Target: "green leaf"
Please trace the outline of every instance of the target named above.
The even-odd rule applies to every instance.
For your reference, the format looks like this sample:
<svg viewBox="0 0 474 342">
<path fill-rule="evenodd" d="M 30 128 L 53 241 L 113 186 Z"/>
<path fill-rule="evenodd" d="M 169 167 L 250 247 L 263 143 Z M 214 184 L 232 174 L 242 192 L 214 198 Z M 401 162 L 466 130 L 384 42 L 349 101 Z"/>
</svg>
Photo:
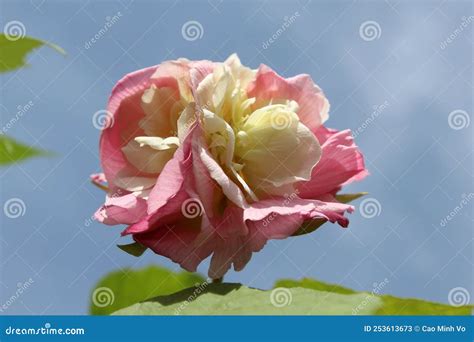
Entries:
<svg viewBox="0 0 474 342">
<path fill-rule="evenodd" d="M 141 301 L 161 295 L 167 295 L 195 285 L 204 282 L 204 278 L 199 275 L 187 272 L 181 272 L 177 273 L 166 269 L 153 266 L 150 266 L 145 268 L 136 270 L 125 268 L 119 271 L 112 272 L 99 281 L 90 298 L 90 313 L 96 315 L 106 315 Z"/>
<path fill-rule="evenodd" d="M 297 236 L 304 235 L 310 233 L 314 231 L 328 221 L 321 219 L 314 219 L 316 220 L 305 221 L 292 236 Z M 334 197 L 341 203 L 348 203 L 361 197 L 367 194 L 367 192 L 359 192 L 361 193 L 349 194 L 339 194 Z"/>
<path fill-rule="evenodd" d="M 305 278 L 301 280 L 290 280 L 286 279 L 275 282 L 275 288 L 285 287 L 286 288 L 300 288 L 313 289 L 317 291 L 326 291 L 329 293 L 334 293 L 354 295 L 358 293 L 365 295 L 365 303 L 375 299 L 380 299 L 383 303 L 374 314 L 379 315 L 470 315 L 474 306 L 468 305 L 458 307 L 442 304 L 430 302 L 418 299 L 406 298 L 399 298 L 388 295 L 377 295 L 381 292 L 380 283 L 376 291 L 368 292 L 359 292 L 337 285 L 325 283 L 312 279 Z M 354 309 L 358 313 L 359 305 Z"/>
<path fill-rule="evenodd" d="M 352 314 L 353 308 L 363 301 L 365 294 L 343 295 L 334 293 L 298 288 L 289 289 L 281 288 L 265 291 L 246 287 L 242 285 L 226 283 L 216 284 L 203 283 L 199 286 L 192 287 L 171 295 L 158 297 L 144 302 L 138 303 L 114 313 L 116 315 L 347 315 Z M 367 315 L 376 311 L 381 304 L 380 300 L 376 299 L 367 305 L 358 313 Z"/>
<path fill-rule="evenodd" d="M 26 36 L 15 40 L 9 38 L 3 32 L 0 36 L 0 73 L 11 71 L 26 65 L 25 58 L 28 53 L 35 49 L 45 45 L 50 47 L 64 55 L 65 51 L 60 47 L 54 44 L 37 39 Z"/>
<path fill-rule="evenodd" d="M 146 250 L 148 248 L 139 243 L 137 242 L 133 242 L 135 243 L 132 243 L 124 245 L 117 245 L 120 249 L 133 256 L 140 257 Z"/>
<path fill-rule="evenodd" d="M 347 194 L 337 194 L 335 197 L 339 202 L 344 203 L 348 203 L 353 201 L 359 198 L 368 194 L 368 192 L 359 192 L 361 193 Z"/>
<path fill-rule="evenodd" d="M 23 144 L 18 142 L 11 138 L 4 135 L 0 135 L 0 165 L 5 165 L 26 159 L 32 157 L 42 155 L 47 155 L 48 153 L 38 149 Z"/>
<path fill-rule="evenodd" d="M 342 294 L 355 294 L 357 291 L 337 285 L 333 284 L 325 283 L 313 279 L 305 278 L 301 280 L 297 280 L 285 279 L 279 280 L 275 283 L 274 288 L 280 287 L 289 288 L 299 287 L 317 290 Z"/>
</svg>

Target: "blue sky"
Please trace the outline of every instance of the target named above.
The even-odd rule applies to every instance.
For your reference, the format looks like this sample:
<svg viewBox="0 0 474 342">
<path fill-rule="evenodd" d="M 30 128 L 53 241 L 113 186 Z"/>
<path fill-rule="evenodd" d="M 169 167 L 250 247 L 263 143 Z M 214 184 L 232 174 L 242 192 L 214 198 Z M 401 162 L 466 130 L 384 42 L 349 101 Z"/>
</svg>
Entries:
<svg viewBox="0 0 474 342">
<path fill-rule="evenodd" d="M 2 128 L 18 113 L 18 106 L 34 103 L 6 133 L 22 141 L 57 153 L 54 157 L 36 159 L 1 169 L 1 203 L 17 197 L 25 203 L 24 215 L 14 219 L 1 214 L 0 267 L 0 305 L 15 293 L 18 284 L 33 279 L 33 283 L 23 295 L 8 306 L 7 314 L 86 314 L 91 289 L 101 276 L 120 267 L 156 264 L 178 269 L 176 265 L 150 252 L 137 260 L 115 247 L 121 228 L 104 226 L 89 220 L 105 195 L 88 183 L 89 174 L 99 171 L 98 148 L 99 132 L 92 123 L 92 114 L 104 108 L 114 83 L 126 73 L 170 59 L 180 58 L 222 60 L 237 51 L 243 63 L 255 68 L 261 63 L 268 64 L 285 77 L 308 72 L 332 102 L 328 127 L 358 131 L 356 140 L 366 157 L 370 178 L 346 188 L 345 192 L 367 191 L 378 207 L 376 216 L 368 219 L 357 210 L 351 216 L 351 227 L 346 230 L 330 224 L 310 235 L 269 243 L 263 251 L 255 255 L 243 272 L 229 272 L 225 280 L 262 288 L 270 288 L 276 279 L 311 277 L 361 290 L 372 290 L 374 284 L 389 279 L 382 293 L 446 302 L 451 288 L 462 287 L 473 296 L 473 203 L 470 199 L 473 189 L 472 57 L 474 12 L 470 1 L 159 1 L 1 1 L 0 22 L 2 28 L 12 21 L 21 21 L 28 35 L 56 43 L 68 51 L 65 57 L 46 47 L 28 56 L 29 67 L 0 76 L 1 88 L 0 107 Z M 202 36 L 195 40 L 183 39 L 182 26 L 189 21 L 197 21 L 202 27 Z M 108 20 L 119 13 L 119 17 L 104 34 L 98 34 Z M 87 49 L 85 44 L 97 34 L 101 37 Z M 273 36 L 277 37 L 267 48 L 262 47 Z M 277 31 L 293 17 L 286 30 Z M 204 273 L 207 267 L 205 262 L 200 269 Z M 467 203 L 457 210 L 466 197 Z"/>
</svg>

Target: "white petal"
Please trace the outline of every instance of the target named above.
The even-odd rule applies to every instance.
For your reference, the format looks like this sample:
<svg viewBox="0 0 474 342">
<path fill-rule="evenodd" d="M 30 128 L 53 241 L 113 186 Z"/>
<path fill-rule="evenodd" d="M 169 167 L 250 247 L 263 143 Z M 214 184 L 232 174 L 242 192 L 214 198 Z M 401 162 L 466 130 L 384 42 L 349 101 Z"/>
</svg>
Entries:
<svg viewBox="0 0 474 342">
<path fill-rule="evenodd" d="M 318 162 L 321 156 L 321 148 L 314 134 L 304 125 L 300 122 L 297 114 L 291 111 L 291 106 L 278 104 L 264 107 L 252 113 L 245 123 L 242 129 L 244 133 L 239 132 L 236 151 L 238 162 L 244 164 L 242 172 L 246 181 L 257 194 L 262 191 L 268 194 L 280 194 L 280 187 L 300 181 L 310 179 L 312 169 Z"/>
<path fill-rule="evenodd" d="M 161 172 L 166 163 L 171 159 L 176 149 L 176 145 L 170 145 L 170 148 L 163 150 L 157 150 L 147 145 L 140 147 L 139 143 L 133 140 L 131 140 L 126 146 L 122 148 L 123 153 L 129 162 L 139 170 L 146 173 L 155 174 Z"/>
<path fill-rule="evenodd" d="M 142 96 L 142 108 L 146 115 L 140 122 L 139 126 L 144 130 L 146 135 L 151 136 L 159 136 L 164 137 L 172 135 L 176 133 L 176 121 L 180 112 L 183 110 L 183 105 L 179 102 L 179 97 L 175 89 L 168 87 L 157 88 L 155 85 L 151 85 L 151 87 L 145 90 Z"/>
<path fill-rule="evenodd" d="M 152 178 L 153 177 L 117 177 L 114 181 L 115 185 L 125 190 L 133 192 L 140 192 L 153 187 L 156 182 L 156 177 Z"/>
<path fill-rule="evenodd" d="M 139 142 L 140 147 L 147 146 L 148 146 L 156 150 L 167 150 L 171 148 L 176 149 L 179 145 L 179 141 L 178 137 L 168 137 L 164 139 L 159 137 L 155 137 L 141 136 L 142 137 L 137 137 L 134 139 L 138 144 Z"/>
</svg>

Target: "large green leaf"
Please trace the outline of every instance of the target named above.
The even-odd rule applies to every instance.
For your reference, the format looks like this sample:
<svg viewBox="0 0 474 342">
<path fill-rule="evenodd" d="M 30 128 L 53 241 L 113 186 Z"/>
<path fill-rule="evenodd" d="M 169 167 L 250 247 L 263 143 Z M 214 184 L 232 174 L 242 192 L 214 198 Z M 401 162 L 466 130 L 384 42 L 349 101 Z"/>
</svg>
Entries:
<svg viewBox="0 0 474 342">
<path fill-rule="evenodd" d="M 134 270 L 126 268 L 109 274 L 101 280 L 99 282 L 92 293 L 90 301 L 90 313 L 97 315 L 106 315 L 141 301 L 161 295 L 167 295 L 195 285 L 204 282 L 204 278 L 199 275 L 187 272 L 181 272 L 177 273 L 166 269 L 152 266 L 137 270 Z"/>
<path fill-rule="evenodd" d="M 18 39 L 9 39 L 3 32 L 0 36 L 0 73 L 11 71 L 26 65 L 25 58 L 28 53 L 35 49 L 45 45 L 50 47 L 62 54 L 65 54 L 65 51 L 57 45 L 34 38 L 26 36 Z"/>
<path fill-rule="evenodd" d="M 399 298 L 388 295 L 377 295 L 377 293 L 359 292 L 360 294 L 365 294 L 366 302 L 374 299 L 378 299 L 382 300 L 383 305 L 379 307 L 375 314 L 380 315 L 470 315 L 474 306 L 467 305 L 459 307 L 425 301 L 417 299 L 405 298 Z M 300 288 L 313 289 L 319 291 L 327 291 L 328 293 L 353 294 L 359 293 L 353 290 L 337 285 L 325 283 L 312 279 L 305 278 L 301 280 L 290 280 L 286 279 L 277 281 L 274 288 Z M 382 292 L 379 286 L 377 292 Z M 357 306 L 355 311 L 358 311 Z"/>
<path fill-rule="evenodd" d="M 4 165 L 16 162 L 25 159 L 36 156 L 45 155 L 49 153 L 47 153 L 38 149 L 28 146 L 18 142 L 11 138 L 4 135 L 0 135 L 0 165 Z"/>
<path fill-rule="evenodd" d="M 292 236 L 296 236 L 303 235 L 313 232 L 327 222 L 327 220 L 321 219 L 315 219 L 313 220 L 305 221 Z M 359 192 L 361 193 L 349 194 L 339 194 L 335 196 L 336 200 L 342 203 L 348 203 L 361 197 L 367 194 L 367 192 Z"/>
<path fill-rule="evenodd" d="M 242 285 L 226 283 L 216 284 L 203 283 L 199 286 L 192 287 L 171 295 L 158 297 L 144 302 L 135 304 L 127 308 L 115 312 L 116 315 L 347 315 L 352 314 L 354 307 L 359 306 L 366 296 L 364 293 L 349 295 L 298 288 L 289 289 L 285 288 L 279 288 L 265 291 L 246 287 Z M 382 303 L 378 298 L 365 305 L 358 313 L 368 315 L 374 313 Z"/>
</svg>

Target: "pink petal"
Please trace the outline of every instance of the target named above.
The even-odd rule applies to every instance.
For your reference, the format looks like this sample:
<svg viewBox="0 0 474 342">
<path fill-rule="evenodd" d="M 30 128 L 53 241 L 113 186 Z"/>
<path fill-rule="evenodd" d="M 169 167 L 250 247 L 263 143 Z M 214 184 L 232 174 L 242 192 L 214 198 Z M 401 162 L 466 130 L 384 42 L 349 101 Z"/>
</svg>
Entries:
<svg viewBox="0 0 474 342">
<path fill-rule="evenodd" d="M 353 212 L 353 207 L 346 204 L 316 200 L 303 199 L 296 197 L 285 201 L 281 199 L 273 199 L 261 201 L 253 203 L 251 207 L 245 210 L 244 215 L 244 220 L 259 222 L 265 229 L 266 236 L 270 239 L 278 239 L 285 238 L 293 234 L 304 221 L 310 219 L 322 218 L 331 222 L 336 222 L 345 228 L 348 224 L 348 219 L 344 216 L 344 212 Z M 267 224 L 264 223 L 267 219 Z"/>
<path fill-rule="evenodd" d="M 98 221 L 109 225 L 124 224 L 132 224 L 141 220 L 146 214 L 146 210 L 147 204 L 145 200 L 131 193 L 121 196 L 112 197 L 108 196 L 107 195 L 105 204 L 97 210 L 94 216 Z"/>
<path fill-rule="evenodd" d="M 140 221 L 128 227 L 121 235 L 142 233 L 154 229 L 157 221 L 172 217 L 182 217 L 181 207 L 184 202 L 189 196 L 185 188 L 185 181 L 186 177 L 192 177 L 191 158 L 191 142 L 194 135 L 192 131 L 188 135 L 183 143 L 177 150 L 173 158 L 166 164 L 159 177 L 149 196 L 148 201 L 147 215 Z"/>
<path fill-rule="evenodd" d="M 300 184 L 298 189 L 299 191 L 298 195 L 303 198 L 319 198 L 320 195 L 337 191 L 340 187 L 353 181 L 361 179 L 368 175 L 362 154 L 354 143 L 350 130 L 339 131 L 331 130 L 322 127 L 314 133 L 323 140 L 322 147 L 322 158 L 312 171 L 311 180 Z"/>
<path fill-rule="evenodd" d="M 107 111 L 113 116 L 108 127 L 102 131 L 100 142 L 100 156 L 102 167 L 107 178 L 112 186 L 117 173 L 127 168 L 128 163 L 122 153 L 121 148 L 126 144 L 133 134 L 137 135 L 140 130 L 138 126 L 139 121 L 143 115 L 140 103 L 142 93 L 150 84 L 150 78 L 158 66 L 143 69 L 129 74 L 119 81 L 113 90 L 108 103 Z M 124 139 L 124 132 L 128 132 L 128 139 Z"/>
<path fill-rule="evenodd" d="M 107 184 L 107 180 L 104 173 L 97 173 L 95 174 L 91 174 L 90 177 L 91 182 L 97 186 L 101 188 L 106 189 L 108 188 Z"/>
<path fill-rule="evenodd" d="M 199 227 L 201 219 L 190 220 L 186 218 L 182 218 L 169 225 L 161 225 L 157 228 L 149 232 L 133 235 L 134 240 L 148 247 L 158 254 L 169 258 L 173 261 L 179 264 L 188 271 L 194 272 L 201 261 L 208 257 L 212 253 L 213 239 L 205 239 L 202 241 L 198 238 L 201 233 Z"/>
<path fill-rule="evenodd" d="M 213 183 L 211 188 L 210 183 L 202 185 L 198 183 L 206 182 L 206 175 L 216 182 L 221 189 L 222 193 L 233 203 L 239 207 L 243 208 L 247 206 L 247 202 L 243 193 L 237 185 L 230 179 L 210 153 L 205 142 L 203 140 L 202 136 L 198 135 L 193 142 L 193 154 L 197 156 L 199 159 L 195 158 L 194 164 L 198 165 L 202 165 L 201 169 L 196 175 L 197 188 L 203 189 L 206 187 L 211 189 L 215 186 Z"/>
<path fill-rule="evenodd" d="M 141 104 L 141 98 L 144 90 L 148 88 L 153 84 L 159 87 L 171 87 L 177 90 L 179 89 L 178 80 L 183 79 L 186 87 L 190 87 L 187 62 L 183 61 L 170 61 L 162 64 L 133 72 L 129 74 L 119 81 L 112 91 L 108 105 L 107 110 L 112 117 L 107 128 L 102 131 L 100 143 L 100 156 L 103 170 L 113 189 L 114 187 L 114 180 L 120 172 L 122 177 L 146 176 L 130 164 L 125 157 L 122 151 L 122 147 L 126 146 L 130 140 L 139 135 L 144 135 L 143 130 L 139 126 L 139 121 L 145 116 Z"/>
<path fill-rule="evenodd" d="M 280 100 L 295 100 L 299 106 L 298 115 L 302 123 L 312 130 L 317 128 L 328 118 L 329 104 L 321 89 L 314 83 L 309 75 L 304 74 L 286 79 L 280 76 L 266 65 L 261 65 L 257 73 L 256 78 L 249 86 L 247 90 L 249 97 L 256 97 L 257 101 L 257 106 L 261 106 L 261 100 L 273 100 L 274 103 Z"/>
</svg>

